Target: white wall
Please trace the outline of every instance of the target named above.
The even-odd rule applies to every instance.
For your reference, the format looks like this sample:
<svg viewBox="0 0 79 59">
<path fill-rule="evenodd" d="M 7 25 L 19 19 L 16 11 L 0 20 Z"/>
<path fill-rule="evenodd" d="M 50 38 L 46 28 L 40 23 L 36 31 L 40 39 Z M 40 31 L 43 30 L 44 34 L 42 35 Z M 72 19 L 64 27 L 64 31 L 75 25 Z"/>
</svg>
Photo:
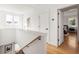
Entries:
<svg viewBox="0 0 79 59">
<path fill-rule="evenodd" d="M 46 39 L 45 41 L 46 36 L 44 39 L 43 35 L 41 40 L 38 40 L 33 43 L 29 45 L 29 47 L 24 48 L 23 51 L 25 54 L 46 54 L 47 52 L 47 50 L 45 46 L 46 46 L 46 41 L 45 43 Z"/>
<path fill-rule="evenodd" d="M 49 5 L 48 7 L 47 5 L 44 5 L 43 8 L 41 8 L 42 7 L 42 5 L 40 7 L 38 5 L 34 8 L 33 7 L 30 7 L 26 5 L 0 5 L 0 10 L 8 11 L 8 12 L 13 12 L 13 13 L 22 14 L 23 15 L 24 14 L 24 16 L 23 16 L 23 24 L 22 25 L 23 25 L 23 29 L 27 29 L 27 24 L 26 24 L 26 21 L 28 17 L 30 17 L 33 18 L 34 21 L 37 19 L 36 23 L 33 24 L 37 24 L 39 20 L 38 20 L 38 17 L 39 17 L 41 11 L 43 13 L 44 11 L 46 11 L 50 17 L 50 18 L 48 18 L 50 22 L 50 26 L 49 26 L 50 28 L 49 28 L 50 34 L 49 35 L 50 35 L 50 39 L 48 40 L 48 43 L 53 44 L 54 45 L 57 46 L 57 39 L 58 39 L 58 36 L 57 35 L 58 32 L 57 31 L 58 28 L 57 28 L 57 9 L 63 8 L 63 7 L 70 6 L 65 4 Z M 34 31 L 35 29 L 37 30 L 36 28 L 37 28 L 38 25 L 40 25 L 38 24 L 37 26 L 36 25 L 34 26 L 35 27 L 34 29 L 32 28 Z M 54 18 L 54 21 L 51 20 L 52 18 Z M 36 7 L 39 7 L 40 9 L 38 10 L 38 8 L 36 8 Z M 23 8 L 23 7 L 25 7 Z M 42 10 L 42 9 L 44 9 Z M 50 11 L 49 10 L 50 9 Z M 41 10 L 40 9 L 41 9 Z M 50 14 L 50 15 L 49 14 Z M 21 25 L 20 26 L 21 26 Z M 32 27 L 32 26 L 31 27 Z"/>
<path fill-rule="evenodd" d="M 37 40 L 29 45 L 28 46 L 30 47 L 25 47 L 23 50 L 24 53 L 29 54 L 29 53 L 32 54 L 36 54 L 40 53 L 38 54 L 42 53 L 46 53 L 45 47 L 46 49 L 45 44 L 46 46 L 46 34 L 38 32 L 31 31 L 19 30 L 17 28 L 16 32 L 17 30 L 16 35 L 17 36 L 16 39 L 17 39 L 16 42 L 20 47 L 21 48 L 22 48 L 28 44 L 30 42 L 36 38 L 41 35 L 41 40 Z"/>
<path fill-rule="evenodd" d="M 57 46 L 57 39 L 58 39 L 58 36 L 57 35 L 58 35 L 58 32 L 57 31 L 58 28 L 57 28 L 57 22 L 59 21 L 57 20 L 57 9 L 60 9 L 68 6 L 71 6 L 67 4 L 57 4 L 57 5 L 49 5 L 49 6 L 48 5 L 31 5 L 32 7 L 38 8 L 42 10 L 39 11 L 39 12 L 36 12 L 33 10 L 34 11 L 34 15 L 38 15 L 34 17 L 39 17 L 39 15 L 46 13 L 47 12 L 48 15 L 48 19 L 50 23 L 49 26 L 50 28 L 49 28 L 49 31 L 50 33 L 49 34 L 50 37 L 49 37 L 48 43 Z M 30 16 L 30 17 L 33 17 L 33 14 L 30 14 L 28 15 L 26 14 L 26 16 L 24 17 L 24 19 L 27 19 Z M 24 27 L 22 27 L 26 29 L 27 28 L 27 24 L 25 23 L 26 22 L 26 20 L 24 20 Z M 41 14 L 38 13 L 42 11 L 42 13 Z M 54 18 L 54 21 L 52 21 L 52 18 Z M 35 22 L 38 23 L 39 20 Z M 43 21 L 45 24 L 46 22 Z M 46 11 L 43 13 L 43 11 Z M 41 9 L 41 7 L 43 8 Z M 35 30 L 36 28 L 34 29 Z M 27 17 L 27 16 L 29 16 Z M 39 7 L 38 6 L 39 6 Z M 39 14 L 39 15 L 38 14 Z M 31 16 L 30 16 L 31 15 Z M 33 28 L 32 28 L 33 29 Z"/>
<path fill-rule="evenodd" d="M 2 18 L 0 18 L 1 19 L 1 21 L 0 21 L 1 23 L 0 23 L 0 28 L 3 28 L 5 26 L 6 28 L 21 28 L 21 29 L 27 29 L 27 24 L 26 24 L 27 23 L 26 21 L 28 17 L 31 17 L 32 19 L 31 20 L 35 20 L 33 21 L 34 24 L 31 25 L 32 28 L 31 29 L 35 30 L 35 28 L 37 28 L 38 25 L 36 26 L 36 25 L 34 26 L 35 28 L 34 29 L 32 25 L 34 25 L 35 24 L 34 21 L 36 21 L 37 25 L 39 20 L 38 20 L 38 15 L 40 13 L 37 9 L 34 8 L 27 5 L 24 5 L 24 4 L 15 4 L 15 5 L 14 4 L 11 4 L 9 5 L 9 4 L 0 4 L 0 10 L 1 12 L 0 12 L 0 15 L 2 13 L 1 17 L 2 16 Z M 16 24 L 10 24 L 8 25 L 6 24 L 6 22 L 5 22 L 5 14 L 12 14 L 12 15 L 15 14 L 15 15 L 19 15 L 20 16 L 20 20 L 19 23 L 16 25 Z M 4 12 L 2 13 L 2 11 Z M 2 20 L 2 19 L 4 19 Z M 38 29 L 37 29 L 38 30 Z"/>
<path fill-rule="evenodd" d="M 22 28 L 22 15 L 11 12 L 4 11 L 0 11 L 0 29 L 11 28 Z M 7 23 L 6 19 L 6 15 L 18 16 L 19 18 L 19 20 L 16 24 L 14 20 L 14 22 L 12 21 L 11 23 Z M 17 20 L 16 19 L 16 21 L 17 21 Z"/>
<path fill-rule="evenodd" d="M 50 15 L 50 19 L 49 17 L 50 25 L 50 35 L 49 33 L 50 37 L 49 42 L 47 43 L 57 46 L 57 10 L 55 9 L 56 10 L 52 9 L 51 8 Z M 52 17 L 54 20 L 55 21 L 52 21 Z"/>
<path fill-rule="evenodd" d="M 68 25 L 68 17 L 64 16 L 64 18 L 63 21 L 64 19 L 63 25 Z"/>
<path fill-rule="evenodd" d="M 57 10 L 58 9 L 60 9 L 71 5 L 65 4 L 58 4 L 56 5 L 55 5 L 52 7 L 50 9 L 50 36 L 49 43 L 53 45 L 57 46 L 57 43 L 58 39 L 57 41 L 58 37 L 58 30 L 57 32 L 58 28 L 57 29 L 58 24 L 56 23 L 58 23 Z M 54 19 L 54 21 L 51 20 L 53 17 Z"/>
<path fill-rule="evenodd" d="M 1 30 L 0 28 L 0 46 L 3 45 L 9 44 L 13 42 L 15 42 L 16 37 L 16 33 L 15 35 L 16 31 L 15 29 L 5 29 Z"/>
<path fill-rule="evenodd" d="M 17 36 L 15 35 L 15 31 L 12 30 L 7 30 L 12 28 L 13 29 L 13 28 L 19 28 L 19 29 L 27 29 L 27 24 L 26 24 L 26 20 L 28 17 L 31 17 L 33 21 L 34 20 L 32 25 L 35 25 L 34 27 L 34 31 L 37 28 L 37 25 L 36 24 L 38 24 L 38 20 L 37 20 L 38 14 L 39 12 L 36 11 L 34 8 L 31 7 L 28 7 L 24 5 L 0 5 L 0 15 L 1 17 L 0 17 L 0 29 L 4 29 L 3 31 L 2 30 L 0 30 L 0 37 L 1 39 L 0 40 L 1 46 L 2 44 L 7 44 L 8 43 L 14 42 L 15 38 L 14 36 Z M 6 14 L 10 14 L 15 16 L 16 15 L 20 17 L 20 21 L 18 22 L 18 24 L 15 24 L 16 23 L 8 24 L 6 22 L 5 16 Z M 6 28 L 8 28 L 6 29 Z M 25 6 L 25 7 L 24 6 Z M 24 7 L 24 8 L 23 8 Z M 31 27 L 32 27 L 32 26 Z M 36 27 L 35 26 L 36 26 Z"/>
<path fill-rule="evenodd" d="M 29 26 L 24 27 L 26 28 L 27 27 L 28 30 L 37 31 L 39 31 L 39 16 L 38 15 L 36 16 L 31 16 L 30 19 L 29 24 L 27 22 L 27 18 L 26 20 L 25 24 L 26 22 L 26 25 L 29 25 Z"/>
</svg>

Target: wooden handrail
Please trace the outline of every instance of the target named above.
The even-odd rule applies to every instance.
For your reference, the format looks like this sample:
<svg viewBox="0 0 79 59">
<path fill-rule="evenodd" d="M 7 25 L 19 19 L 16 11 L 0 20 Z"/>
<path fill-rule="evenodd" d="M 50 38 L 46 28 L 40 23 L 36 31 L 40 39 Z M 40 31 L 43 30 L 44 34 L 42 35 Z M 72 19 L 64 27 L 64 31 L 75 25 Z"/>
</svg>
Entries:
<svg viewBox="0 0 79 59">
<path fill-rule="evenodd" d="M 33 40 L 25 46 L 18 51 L 20 51 L 24 49 L 26 47 L 30 47 L 28 46 L 37 40 L 41 40 L 41 36 L 39 36 Z"/>
</svg>

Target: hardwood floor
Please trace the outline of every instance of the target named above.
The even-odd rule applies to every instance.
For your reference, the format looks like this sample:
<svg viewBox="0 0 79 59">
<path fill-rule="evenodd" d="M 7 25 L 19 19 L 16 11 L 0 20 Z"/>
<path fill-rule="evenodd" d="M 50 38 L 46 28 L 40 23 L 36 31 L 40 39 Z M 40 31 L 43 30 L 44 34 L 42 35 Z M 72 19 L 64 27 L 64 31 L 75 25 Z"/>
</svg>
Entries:
<svg viewBox="0 0 79 59">
<path fill-rule="evenodd" d="M 47 46 L 47 53 L 50 54 L 79 54 L 79 44 L 77 40 L 76 39 L 76 35 L 75 37 L 74 33 L 70 33 L 70 35 L 66 37 L 65 36 L 64 42 L 61 46 L 57 47 L 54 46 L 49 44 Z"/>
</svg>

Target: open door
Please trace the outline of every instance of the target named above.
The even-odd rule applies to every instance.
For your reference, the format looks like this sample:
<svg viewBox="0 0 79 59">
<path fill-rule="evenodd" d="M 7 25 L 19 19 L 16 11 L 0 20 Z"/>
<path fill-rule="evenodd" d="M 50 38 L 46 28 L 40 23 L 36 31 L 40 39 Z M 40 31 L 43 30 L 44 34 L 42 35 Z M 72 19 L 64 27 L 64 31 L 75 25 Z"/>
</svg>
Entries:
<svg viewBox="0 0 79 59">
<path fill-rule="evenodd" d="M 49 17 L 48 13 L 46 13 L 41 15 L 40 16 L 40 32 L 46 33 L 47 37 L 47 43 L 49 39 Z"/>
<path fill-rule="evenodd" d="M 63 24 L 63 12 L 60 10 L 58 10 L 58 46 L 60 46 L 64 41 L 64 37 Z"/>
<path fill-rule="evenodd" d="M 58 46 L 60 46 L 64 41 L 64 25 L 68 25 L 68 33 L 71 34 L 70 32 L 72 32 L 76 31 L 76 38 L 77 36 L 76 40 L 77 38 L 76 42 L 77 41 L 79 37 L 78 38 L 79 33 L 78 28 L 78 10 L 76 8 L 73 8 L 69 9 L 64 10 L 66 11 L 61 11 L 64 9 L 61 10 L 60 8 L 58 11 Z M 65 22 L 65 17 L 67 17 L 66 21 L 67 19 L 68 21 L 67 20 L 68 24 L 64 24 Z M 68 36 L 68 38 L 69 38 L 69 37 Z"/>
</svg>

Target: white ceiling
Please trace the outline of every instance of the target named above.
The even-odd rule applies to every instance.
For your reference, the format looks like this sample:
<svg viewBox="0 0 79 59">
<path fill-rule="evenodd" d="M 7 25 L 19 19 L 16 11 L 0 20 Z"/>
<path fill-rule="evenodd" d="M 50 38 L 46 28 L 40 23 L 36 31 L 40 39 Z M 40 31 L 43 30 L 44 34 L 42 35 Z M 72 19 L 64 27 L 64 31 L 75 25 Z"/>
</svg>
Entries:
<svg viewBox="0 0 79 59">
<path fill-rule="evenodd" d="M 77 9 L 70 9 L 72 10 L 65 11 L 64 14 L 65 17 L 76 16 L 77 16 Z"/>
<path fill-rule="evenodd" d="M 28 6 L 39 9 L 44 10 L 44 11 L 49 9 L 50 8 L 54 8 L 52 9 L 56 8 L 60 9 L 61 8 L 67 7 L 73 5 L 71 4 L 32 4 L 28 5 Z"/>
<path fill-rule="evenodd" d="M 59 8 L 57 9 L 63 8 L 71 5 L 69 4 L 0 4 L 0 10 L 7 10 L 17 12 L 24 13 L 28 13 L 29 10 L 30 12 L 30 13 L 34 11 L 36 11 L 40 13 L 44 12 L 49 10 L 49 8 L 55 9 Z"/>
</svg>

